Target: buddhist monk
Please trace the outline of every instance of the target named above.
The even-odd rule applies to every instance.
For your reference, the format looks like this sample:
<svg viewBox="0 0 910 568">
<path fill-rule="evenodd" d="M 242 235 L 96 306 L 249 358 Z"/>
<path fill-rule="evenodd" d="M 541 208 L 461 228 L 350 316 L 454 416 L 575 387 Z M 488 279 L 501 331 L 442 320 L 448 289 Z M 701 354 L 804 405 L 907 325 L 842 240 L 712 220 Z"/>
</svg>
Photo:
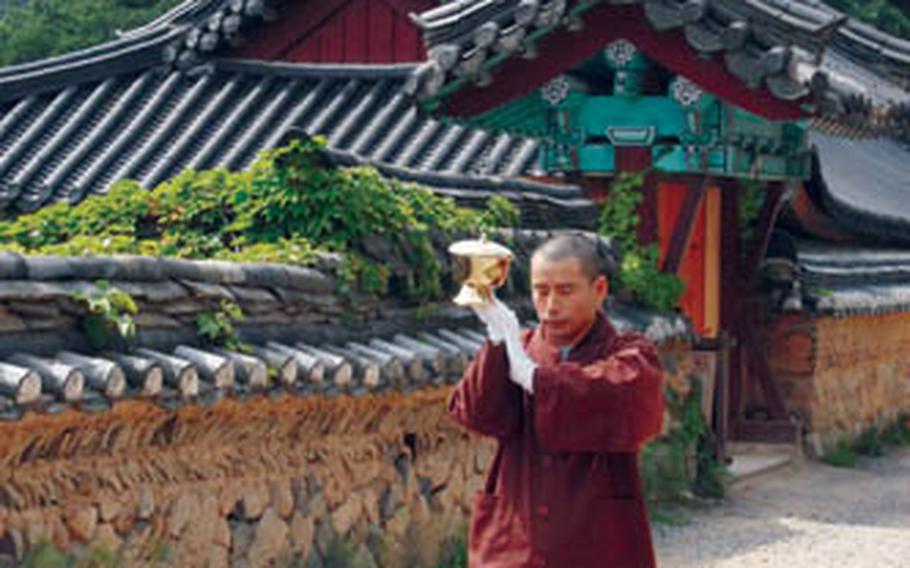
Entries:
<svg viewBox="0 0 910 568">
<path fill-rule="evenodd" d="M 663 412 L 662 371 L 654 344 L 639 333 L 618 333 L 601 310 L 609 284 L 593 241 L 581 235 L 562 235 L 545 242 L 532 254 L 531 288 L 539 326 L 522 332 L 514 312 L 495 297 L 474 311 L 486 325 L 488 338 L 450 397 L 450 415 L 467 429 L 496 439 L 496 451 L 488 470 L 485 487 L 474 499 L 469 534 L 469 568 L 647 568 L 656 566 L 637 461 L 640 446 L 660 432 Z"/>
</svg>

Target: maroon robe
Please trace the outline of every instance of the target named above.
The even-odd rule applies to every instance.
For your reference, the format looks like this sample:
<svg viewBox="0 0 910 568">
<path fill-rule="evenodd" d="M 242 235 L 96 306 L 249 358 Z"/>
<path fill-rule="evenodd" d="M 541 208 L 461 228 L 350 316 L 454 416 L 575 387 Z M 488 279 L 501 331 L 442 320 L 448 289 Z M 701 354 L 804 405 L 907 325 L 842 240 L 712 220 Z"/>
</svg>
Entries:
<svg viewBox="0 0 910 568">
<path fill-rule="evenodd" d="M 532 396 L 509 380 L 506 347 L 487 342 L 466 371 L 450 400 L 450 413 L 463 426 L 475 432 L 497 438 L 498 446 L 489 470 L 485 489 L 475 496 L 469 535 L 469 567 L 474 568 L 517 568 L 550 566 L 556 568 L 650 568 L 656 566 L 636 457 L 642 444 L 660 432 L 663 413 L 662 371 L 654 344 L 639 334 L 618 334 L 603 314 L 599 314 L 590 331 L 560 362 L 559 350 L 546 344 L 539 329 L 526 332 L 523 338 L 527 352 L 538 366 L 534 373 Z"/>
</svg>

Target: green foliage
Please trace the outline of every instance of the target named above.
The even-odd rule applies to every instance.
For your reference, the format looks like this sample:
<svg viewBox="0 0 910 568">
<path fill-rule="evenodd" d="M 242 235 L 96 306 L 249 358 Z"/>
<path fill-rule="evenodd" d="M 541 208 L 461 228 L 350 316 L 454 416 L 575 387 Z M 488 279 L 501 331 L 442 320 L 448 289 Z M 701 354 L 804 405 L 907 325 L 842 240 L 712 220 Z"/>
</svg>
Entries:
<svg viewBox="0 0 910 568">
<path fill-rule="evenodd" d="M 766 194 L 759 182 L 749 179 L 742 180 L 743 189 L 739 201 L 739 234 L 740 238 L 744 243 L 750 241 L 754 235 L 755 227 L 755 223 L 757 219 Z"/>
<path fill-rule="evenodd" d="M 840 439 L 837 443 L 824 449 L 821 459 L 824 462 L 836 467 L 855 467 L 859 456 L 872 457 L 881 457 L 886 455 L 891 447 L 910 445 L 910 413 L 902 410 L 895 419 L 881 426 L 873 425 L 863 430 L 851 441 L 846 437 Z"/>
<path fill-rule="evenodd" d="M 85 303 L 88 309 L 88 314 L 80 320 L 80 324 L 93 346 L 98 350 L 114 347 L 123 348 L 129 346 L 135 337 L 136 329 L 133 317 L 138 311 L 138 307 L 130 295 L 112 286 L 106 281 L 100 280 L 95 282 L 94 287 L 88 291 L 77 291 L 72 294 L 73 299 Z"/>
<path fill-rule="evenodd" d="M 906 39 L 910 39 L 910 6 L 903 0 L 826 0 L 826 3 L 843 12 L 866 22 L 881 30 Z"/>
<path fill-rule="evenodd" d="M 352 544 L 338 539 L 333 539 L 324 554 L 323 563 L 324 568 L 355 568 L 357 559 L 355 550 Z"/>
<path fill-rule="evenodd" d="M 611 186 L 608 198 L 603 207 L 600 214 L 599 226 L 602 233 L 611 235 L 622 248 L 624 252 L 633 249 L 638 246 L 637 230 L 640 220 L 638 213 L 638 208 L 641 203 L 643 196 L 640 190 L 644 183 L 646 171 L 638 172 L 621 172 Z"/>
<path fill-rule="evenodd" d="M 714 451 L 714 444 L 711 443 L 712 432 L 706 432 L 698 439 L 696 454 L 696 476 L 692 487 L 693 491 L 697 496 L 715 499 L 720 499 L 725 496 L 726 484 L 729 475 L 726 464 L 717 460 Z"/>
<path fill-rule="evenodd" d="M 236 303 L 226 300 L 221 300 L 218 311 L 210 312 L 201 312 L 196 316 L 197 333 L 206 345 L 223 347 L 229 350 L 237 352 L 248 352 L 250 347 L 240 341 L 234 324 L 243 322 L 244 316 L 241 308 Z"/>
<path fill-rule="evenodd" d="M 856 465 L 857 455 L 853 447 L 848 439 L 841 439 L 832 447 L 826 449 L 822 457 L 822 461 L 835 467 L 853 467 Z"/>
<path fill-rule="evenodd" d="M 129 568 L 121 555 L 104 546 L 85 547 L 81 546 L 75 547 L 70 551 L 65 552 L 44 541 L 33 546 L 26 551 L 21 561 L 14 565 L 19 568 Z M 169 547 L 158 540 L 150 545 L 148 557 L 149 562 L 140 565 L 147 568 L 171 565 L 171 556 Z M 5 568 L 13 566 L 0 559 L 0 568 Z M 130 564 L 130 568 L 136 565 Z"/>
<path fill-rule="evenodd" d="M 487 202 L 487 210 L 481 214 L 481 224 L 488 227 L 507 227 L 518 226 L 520 219 L 520 213 L 517 207 L 509 200 L 501 196 L 491 196 Z"/>
<path fill-rule="evenodd" d="M 458 535 L 443 543 L 441 547 L 439 559 L 435 568 L 466 568 L 468 565 L 468 549 L 466 535 Z"/>
<path fill-rule="evenodd" d="M 853 448 L 857 455 L 872 457 L 882 457 L 885 453 L 885 446 L 881 436 L 881 430 L 875 425 L 865 429 L 853 440 Z"/>
<path fill-rule="evenodd" d="M 646 497 L 651 503 L 669 503 L 682 500 L 692 493 L 704 497 L 723 498 L 727 473 L 725 465 L 715 459 L 707 439 L 709 435 L 700 407 L 702 385 L 700 381 L 693 380 L 693 388 L 684 399 L 668 388 L 665 392 L 665 400 L 670 414 L 675 417 L 675 423 L 668 433 L 645 446 L 642 452 L 641 465 Z"/>
<path fill-rule="evenodd" d="M 677 306 L 685 287 L 683 282 L 674 274 L 661 273 L 659 266 L 659 247 L 655 244 L 642 245 L 638 242 L 637 231 L 640 219 L 637 211 L 643 197 L 640 190 L 647 172 L 621 173 L 613 183 L 608 197 L 601 211 L 599 221 L 599 233 L 610 235 L 621 248 L 623 256 L 618 277 L 614 277 L 614 284 L 630 293 L 634 299 L 646 306 L 669 312 Z"/>
<path fill-rule="evenodd" d="M 178 4 L 181 0 L 30 0 L 19 6 L 11 6 L 0 18 L 0 66 L 32 61 L 77 50 L 115 39 L 117 30 L 132 29 L 148 22 Z"/>
<path fill-rule="evenodd" d="M 452 199 L 440 197 L 417 185 L 382 178 L 374 168 L 338 169 L 324 162 L 324 140 L 294 141 L 288 147 L 264 153 L 248 172 L 232 173 L 225 170 L 186 171 L 148 192 L 132 180 L 116 183 L 107 195 L 88 198 L 74 208 L 60 203 L 0 224 L 0 249 L 32 254 L 61 254 L 74 256 L 125 253 L 239 261 L 264 261 L 303 265 L 314 263 L 320 250 L 342 253 L 341 292 L 392 293 L 421 302 L 442 296 L 441 271 L 430 236 L 437 232 L 478 231 L 515 222 L 519 216 L 514 206 L 503 198 L 491 198 L 486 209 L 478 211 L 457 207 Z M 389 242 L 398 267 L 407 267 L 406 275 L 394 275 L 388 254 L 370 253 L 369 243 L 379 237 Z"/>
<path fill-rule="evenodd" d="M 881 429 L 881 440 L 886 447 L 910 445 L 910 413 L 902 410 L 893 422 Z"/>
<path fill-rule="evenodd" d="M 637 246 L 625 253 L 621 264 L 620 285 L 630 290 L 636 299 L 645 305 L 663 311 L 670 311 L 677 307 L 685 286 L 681 279 L 674 274 L 664 273 L 659 270 L 659 249 L 657 245 L 653 244 L 645 246 Z"/>
<path fill-rule="evenodd" d="M 47 543 L 41 543 L 27 551 L 22 560 L 22 566 L 29 568 L 67 568 L 74 565 L 74 560 L 70 557 Z"/>
</svg>

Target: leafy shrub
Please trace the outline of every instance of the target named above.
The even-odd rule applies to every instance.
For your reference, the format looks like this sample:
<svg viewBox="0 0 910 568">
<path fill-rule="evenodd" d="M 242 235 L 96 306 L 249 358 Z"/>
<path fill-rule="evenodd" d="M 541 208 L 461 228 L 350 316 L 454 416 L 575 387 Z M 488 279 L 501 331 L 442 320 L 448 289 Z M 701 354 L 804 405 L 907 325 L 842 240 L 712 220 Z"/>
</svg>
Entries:
<svg viewBox="0 0 910 568">
<path fill-rule="evenodd" d="M 122 253 L 173 256 L 182 258 L 280 262 L 301 265 L 313 264 L 319 251 L 339 252 L 346 258 L 342 268 L 342 291 L 391 292 L 421 301 L 441 296 L 441 272 L 431 238 L 436 232 L 475 231 L 517 223 L 518 211 L 506 198 L 492 197 L 486 210 L 479 211 L 458 207 L 455 202 L 416 185 L 383 178 L 373 167 L 339 169 L 325 163 L 323 139 L 291 142 L 290 146 L 264 153 L 247 172 L 232 173 L 222 169 L 207 171 L 185 171 L 149 192 L 133 181 L 118 182 L 106 195 L 90 197 L 74 207 L 59 203 L 0 225 L 0 249 L 32 254 L 59 254 L 75 256 Z M 391 254 L 408 271 L 394 289 L 389 288 L 394 269 L 387 255 L 371 253 L 368 244 L 379 237 L 394 245 Z"/>
<path fill-rule="evenodd" d="M 841 439 L 832 447 L 826 449 L 822 457 L 822 461 L 835 467 L 855 467 L 857 460 L 857 454 L 849 440 L 845 439 Z"/>
<path fill-rule="evenodd" d="M 197 327 L 197 332 L 205 344 L 224 347 L 232 351 L 248 351 L 248 347 L 241 342 L 236 331 L 235 324 L 243 321 L 244 315 L 241 308 L 236 303 L 226 300 L 222 300 L 217 311 L 211 312 L 202 312 L 198 314 L 196 319 Z"/>
<path fill-rule="evenodd" d="M 643 197 L 641 191 L 646 171 L 632 173 L 622 172 L 612 184 L 607 200 L 601 210 L 599 221 L 599 233 L 610 235 L 621 248 L 623 257 L 619 273 L 614 279 L 618 288 L 627 292 L 642 305 L 664 311 L 669 311 L 677 307 L 685 286 L 681 279 L 675 274 L 661 273 L 659 263 L 660 250 L 657 244 L 642 245 L 638 242 L 637 231 L 640 220 L 637 211 Z"/>
<path fill-rule="evenodd" d="M 112 286 L 107 281 L 99 280 L 90 291 L 79 291 L 72 294 L 73 298 L 86 304 L 89 314 L 81 319 L 80 324 L 93 346 L 97 349 L 116 347 L 123 348 L 128 347 L 135 338 L 136 328 L 133 317 L 138 311 L 138 307 L 130 295 Z"/>
</svg>

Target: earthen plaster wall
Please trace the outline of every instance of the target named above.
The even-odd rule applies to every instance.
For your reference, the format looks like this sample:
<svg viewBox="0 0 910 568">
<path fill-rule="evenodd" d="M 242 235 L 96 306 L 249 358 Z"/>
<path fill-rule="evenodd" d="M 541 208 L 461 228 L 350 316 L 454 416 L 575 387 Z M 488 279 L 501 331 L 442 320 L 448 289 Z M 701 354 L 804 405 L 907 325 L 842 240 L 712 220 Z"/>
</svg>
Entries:
<svg viewBox="0 0 910 568">
<path fill-rule="evenodd" d="M 901 411 L 910 412 L 910 366 L 906 355 L 910 352 L 910 313 L 895 312 L 835 317 L 784 316 L 775 320 L 772 327 L 768 356 L 776 379 L 781 386 L 788 408 L 803 414 L 808 431 L 826 444 L 844 436 L 851 437 L 873 425 L 883 425 L 895 419 Z"/>
</svg>

